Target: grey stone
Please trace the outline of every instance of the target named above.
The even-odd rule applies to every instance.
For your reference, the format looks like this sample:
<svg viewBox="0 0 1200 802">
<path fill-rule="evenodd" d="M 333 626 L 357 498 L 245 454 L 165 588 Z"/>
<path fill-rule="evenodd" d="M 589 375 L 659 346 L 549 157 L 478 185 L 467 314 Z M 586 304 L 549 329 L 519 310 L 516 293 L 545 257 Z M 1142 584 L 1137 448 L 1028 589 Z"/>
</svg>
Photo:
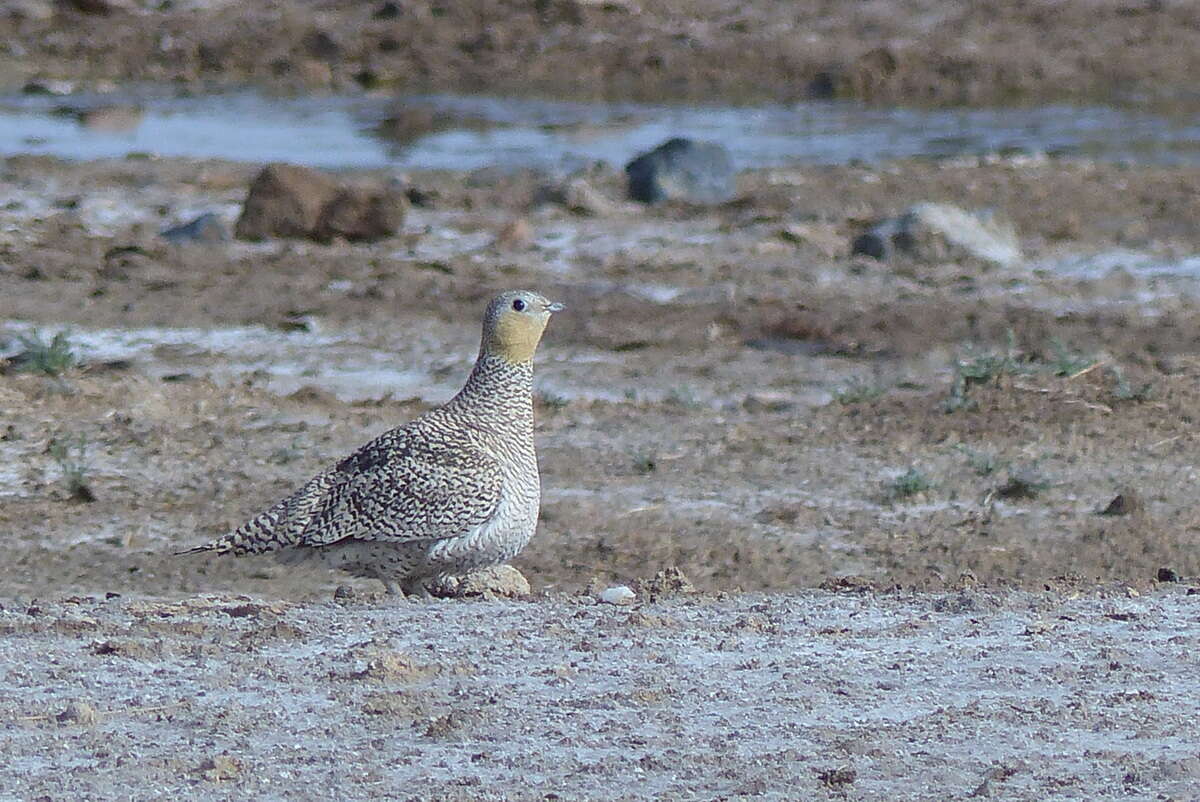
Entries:
<svg viewBox="0 0 1200 802">
<path fill-rule="evenodd" d="M 99 719 L 99 714 L 95 708 L 86 701 L 78 700 L 73 700 L 59 713 L 55 717 L 60 724 L 74 724 L 91 725 L 97 723 Z"/>
<path fill-rule="evenodd" d="M 320 241 L 327 241 L 339 236 L 351 241 L 370 241 L 385 238 L 397 232 L 403 224 L 406 211 L 406 200 L 402 192 L 388 187 L 369 188 L 357 187 L 346 187 L 337 193 L 324 208 L 312 233 L 313 237 Z"/>
<path fill-rule="evenodd" d="M 583 216 L 608 216 L 616 214 L 620 209 L 620 205 L 607 197 L 603 192 L 596 188 L 588 178 L 581 176 L 575 176 L 556 183 L 547 183 L 537 189 L 534 199 L 534 205 L 549 204 L 560 205 L 572 213 Z"/>
<path fill-rule="evenodd" d="M 50 19 L 54 14 L 53 4 L 47 0 L 11 0 L 3 5 L 3 11 L 7 16 L 20 19 L 30 19 L 42 21 Z"/>
<path fill-rule="evenodd" d="M 503 564 L 477 570 L 464 577 L 447 577 L 432 584 L 429 589 L 432 595 L 450 598 L 510 598 L 515 599 L 528 597 L 531 593 L 531 588 L 527 579 L 515 568 L 510 565 Z"/>
<path fill-rule="evenodd" d="M 852 243 L 852 253 L 888 261 L 900 252 L 926 262 L 962 261 L 973 260 L 996 266 L 1008 266 L 1021 262 L 1022 256 L 1018 239 L 1013 226 L 992 212 L 971 212 L 949 204 L 921 203 L 912 207 L 899 217 L 880 220 L 868 231 L 858 236 Z"/>
<path fill-rule="evenodd" d="M 175 243 L 192 242 L 223 242 L 229 239 L 229 232 L 224 222 L 216 214 L 209 212 L 201 215 L 188 222 L 165 229 L 160 234 L 163 238 Z"/>
<path fill-rule="evenodd" d="M 654 149 L 633 159 L 626 166 L 629 196 L 635 200 L 650 204 L 673 200 L 705 205 L 718 204 L 730 200 L 735 194 L 735 176 L 732 158 L 725 147 L 717 143 L 699 142 L 684 138 L 673 138 Z"/>
</svg>

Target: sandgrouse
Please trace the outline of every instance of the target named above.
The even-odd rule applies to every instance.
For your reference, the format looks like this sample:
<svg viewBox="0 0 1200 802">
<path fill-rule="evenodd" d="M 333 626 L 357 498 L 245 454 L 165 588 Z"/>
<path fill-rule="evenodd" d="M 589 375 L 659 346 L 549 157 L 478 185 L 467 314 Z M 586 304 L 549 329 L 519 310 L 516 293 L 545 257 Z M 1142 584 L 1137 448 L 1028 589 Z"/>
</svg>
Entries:
<svg viewBox="0 0 1200 802">
<path fill-rule="evenodd" d="M 550 316 L 563 308 L 530 291 L 509 291 L 496 296 L 485 310 L 479 356 L 463 388 L 450 402 L 377 437 L 235 531 L 185 553 L 210 551 L 238 556 L 271 552 L 286 564 L 317 558 L 326 566 L 382 580 L 388 592 L 428 596 L 427 582 L 502 563 L 518 554 L 534 534 L 539 512 L 540 482 L 533 436 L 532 359 Z"/>
</svg>

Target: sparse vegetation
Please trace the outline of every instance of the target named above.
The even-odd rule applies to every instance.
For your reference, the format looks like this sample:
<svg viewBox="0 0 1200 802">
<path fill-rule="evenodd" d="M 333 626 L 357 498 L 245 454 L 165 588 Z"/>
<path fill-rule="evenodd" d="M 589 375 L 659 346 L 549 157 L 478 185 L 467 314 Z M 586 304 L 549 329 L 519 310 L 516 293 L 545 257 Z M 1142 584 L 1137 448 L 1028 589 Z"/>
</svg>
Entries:
<svg viewBox="0 0 1200 802">
<path fill-rule="evenodd" d="M 667 394 L 665 400 L 669 404 L 692 409 L 700 408 L 702 405 L 695 393 L 694 389 L 687 385 L 680 385 L 672 388 Z"/>
<path fill-rule="evenodd" d="M 69 339 L 69 333 L 65 330 L 57 333 L 48 341 L 44 340 L 40 332 L 35 330 L 30 334 L 17 337 L 23 349 L 12 361 L 14 368 L 19 371 L 37 373 L 53 377 L 57 377 L 77 365 L 77 359 Z"/>
<path fill-rule="evenodd" d="M 1120 367 L 1112 366 L 1107 371 L 1109 376 L 1113 379 L 1115 386 L 1112 392 L 1113 398 L 1118 401 L 1125 401 L 1144 402 L 1152 399 L 1154 395 L 1153 383 L 1147 382 L 1136 387 L 1128 381 Z"/>
<path fill-rule="evenodd" d="M 299 459 L 303 453 L 303 449 L 297 440 L 294 439 L 290 444 L 275 449 L 268 457 L 268 461 L 274 464 L 281 465 L 286 465 Z"/>
<path fill-rule="evenodd" d="M 995 492 L 1001 497 L 1011 499 L 1033 499 L 1050 487 L 1050 482 L 1033 467 L 1028 466 L 1010 470 L 1006 483 Z"/>
<path fill-rule="evenodd" d="M 1052 375 L 1064 377 L 1071 377 L 1096 365 L 1098 360 L 1072 351 L 1061 341 L 1056 338 L 1051 340 L 1050 344 L 1053 355 L 1052 359 L 1047 363 Z"/>
<path fill-rule="evenodd" d="M 51 440 L 48 446 L 48 452 L 58 465 L 62 475 L 61 480 L 71 499 L 76 501 L 91 502 L 95 501 L 95 496 L 86 478 L 88 467 L 86 459 L 87 441 L 82 434 L 75 438 L 70 439 L 56 438 Z"/>
<path fill-rule="evenodd" d="M 657 469 L 657 454 L 653 451 L 644 451 L 635 456 L 633 466 L 635 471 L 640 474 L 647 474 L 653 472 Z"/>
<path fill-rule="evenodd" d="M 888 481 L 885 485 L 885 495 L 888 500 L 894 501 L 906 499 L 932 489 L 934 485 L 931 480 L 925 473 L 914 467 L 910 467 L 907 471 Z"/>
<path fill-rule="evenodd" d="M 1007 334 L 1007 343 L 1002 351 L 968 353 L 954 361 L 950 393 L 941 403 L 942 410 L 948 413 L 974 408 L 975 401 L 969 397 L 972 386 L 998 383 L 1004 377 L 1042 373 L 1058 377 L 1073 378 L 1101 365 L 1099 360 L 1071 350 L 1058 338 L 1051 339 L 1049 343 L 1050 357 L 1043 362 L 1034 363 L 1020 353 L 1016 346 L 1014 331 L 1010 329 Z M 1138 397 L 1138 393 L 1121 380 L 1119 370 L 1113 369 L 1118 379 L 1118 387 L 1114 394 L 1118 399 Z"/>
<path fill-rule="evenodd" d="M 994 453 L 972 449 L 963 445 L 959 445 L 955 448 L 966 456 L 969 466 L 979 476 L 990 476 L 1007 464 Z"/>
<path fill-rule="evenodd" d="M 877 383 L 869 382 L 856 377 L 852 379 L 843 387 L 833 392 L 834 400 L 843 405 L 850 405 L 870 402 L 876 400 L 884 395 L 888 389 Z"/>
<path fill-rule="evenodd" d="M 568 406 L 569 401 L 566 397 L 543 389 L 536 394 L 536 401 L 538 405 L 544 408 L 552 410 L 557 410 L 562 409 Z"/>
<path fill-rule="evenodd" d="M 971 386 L 992 383 L 1006 376 L 1025 374 L 1029 372 L 1028 366 L 1020 360 L 1016 346 L 1014 332 L 1010 329 L 1007 334 L 1007 343 L 1003 352 L 968 353 L 967 357 L 956 359 L 954 365 L 954 374 L 949 395 L 942 403 L 943 410 L 949 413 L 973 407 L 974 401 L 968 397 Z"/>
</svg>

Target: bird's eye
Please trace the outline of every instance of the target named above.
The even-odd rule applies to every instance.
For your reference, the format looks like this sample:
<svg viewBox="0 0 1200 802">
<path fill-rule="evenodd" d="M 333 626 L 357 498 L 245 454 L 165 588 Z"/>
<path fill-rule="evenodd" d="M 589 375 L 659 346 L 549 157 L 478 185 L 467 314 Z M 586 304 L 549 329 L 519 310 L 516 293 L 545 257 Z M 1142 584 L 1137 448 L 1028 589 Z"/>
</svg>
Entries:
<svg viewBox="0 0 1200 802">
<path fill-rule="evenodd" d="M 524 300 L 520 299 L 517 299 L 512 302 L 512 307 L 515 311 L 520 312 L 525 310 L 526 304 Z"/>
</svg>

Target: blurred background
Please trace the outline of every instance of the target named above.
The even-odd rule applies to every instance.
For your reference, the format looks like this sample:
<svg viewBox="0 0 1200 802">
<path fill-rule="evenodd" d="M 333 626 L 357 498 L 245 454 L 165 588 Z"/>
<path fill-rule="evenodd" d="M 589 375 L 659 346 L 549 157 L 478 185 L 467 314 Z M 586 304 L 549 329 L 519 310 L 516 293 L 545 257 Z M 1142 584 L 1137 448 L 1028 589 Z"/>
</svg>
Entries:
<svg viewBox="0 0 1200 802">
<path fill-rule="evenodd" d="M 474 360 L 481 307 L 496 290 L 527 286 L 568 304 L 543 341 L 536 380 L 544 496 L 540 534 L 515 563 L 538 589 L 579 590 L 593 580 L 632 581 L 677 566 L 702 590 L 1160 582 L 1200 573 L 1193 416 L 1200 400 L 1200 95 L 1200 8 L 1185 0 L 734 2 L 730 0 L 539 0 L 520 2 L 14 0 L 0 4 L 0 374 L 0 593 L 30 595 L 63 591 L 171 594 L 218 590 L 326 598 L 344 577 L 282 570 L 268 560 L 176 559 L 170 553 L 228 530 L 362 442 L 452 396 Z"/>
</svg>

